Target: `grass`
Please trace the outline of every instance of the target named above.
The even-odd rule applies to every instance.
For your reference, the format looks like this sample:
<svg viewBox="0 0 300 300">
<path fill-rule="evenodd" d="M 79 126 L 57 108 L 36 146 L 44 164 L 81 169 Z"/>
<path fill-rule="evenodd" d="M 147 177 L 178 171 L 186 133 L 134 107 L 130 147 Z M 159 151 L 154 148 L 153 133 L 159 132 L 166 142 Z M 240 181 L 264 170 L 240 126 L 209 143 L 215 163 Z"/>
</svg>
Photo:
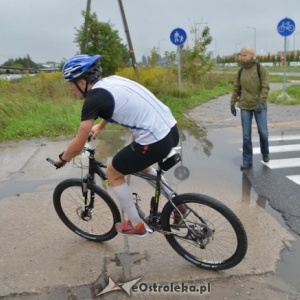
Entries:
<svg viewBox="0 0 300 300">
<path fill-rule="evenodd" d="M 300 85 L 291 85 L 293 86 L 286 87 L 284 92 L 283 90 L 273 91 L 271 94 L 270 92 L 269 102 L 276 104 L 285 105 L 299 105 L 300 103 Z"/>
<path fill-rule="evenodd" d="M 0 135 L 0 142 L 19 139 L 29 139 L 35 137 L 52 137 L 64 135 L 75 135 L 80 121 L 82 102 L 73 98 L 69 90 L 69 86 L 62 79 L 60 73 L 56 73 L 46 74 L 42 73 L 32 77 L 26 77 L 18 81 L 10 82 L 4 80 L 0 80 L 0 123 L 1 128 Z M 185 113 L 195 107 L 203 103 L 232 91 L 233 74 L 208 74 L 202 77 L 200 82 L 196 84 L 187 83 L 183 81 L 181 94 L 179 95 L 177 81 L 172 79 L 172 86 L 170 83 L 170 77 L 165 78 L 163 74 L 157 73 L 157 69 L 154 73 L 156 77 L 156 81 L 162 84 L 158 84 L 141 74 L 139 74 L 140 78 L 145 80 L 145 85 L 149 84 L 156 91 L 153 91 L 164 103 L 170 107 L 181 128 L 196 128 L 196 124 L 191 120 L 186 117 Z M 296 85 L 286 88 L 286 92 L 291 98 L 291 100 L 285 99 L 278 100 L 281 91 L 275 91 L 270 94 L 270 102 L 283 105 L 289 105 L 300 104 L 300 85 Z M 282 82 L 282 77 L 275 76 L 271 76 L 272 82 Z M 115 129 L 122 130 L 119 126 L 113 125 L 109 125 L 109 129 Z M 149 75 L 149 71 L 145 69 L 145 74 Z"/>
</svg>

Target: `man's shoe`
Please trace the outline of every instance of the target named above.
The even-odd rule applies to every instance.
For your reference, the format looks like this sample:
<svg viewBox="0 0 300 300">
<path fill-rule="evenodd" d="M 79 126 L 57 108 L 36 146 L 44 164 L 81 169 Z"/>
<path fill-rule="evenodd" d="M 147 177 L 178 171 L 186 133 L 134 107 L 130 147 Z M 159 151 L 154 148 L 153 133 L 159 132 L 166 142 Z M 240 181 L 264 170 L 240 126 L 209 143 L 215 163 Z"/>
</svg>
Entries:
<svg viewBox="0 0 300 300">
<path fill-rule="evenodd" d="M 252 163 L 246 164 L 246 163 L 240 166 L 241 171 L 246 170 L 248 170 L 252 168 Z"/>
<path fill-rule="evenodd" d="M 130 236 L 134 236 L 143 237 L 147 235 L 147 232 L 143 222 L 138 223 L 136 226 L 134 226 L 132 225 L 130 220 L 128 220 L 128 221 L 116 223 L 115 226 L 116 229 L 118 233 Z"/>
<path fill-rule="evenodd" d="M 263 161 L 265 162 L 269 162 L 270 158 L 269 160 L 269 156 L 263 156 Z"/>
<path fill-rule="evenodd" d="M 180 211 L 184 218 L 185 217 L 187 216 L 189 211 L 185 205 L 183 204 L 182 204 L 177 207 L 179 211 Z M 181 217 L 179 213 L 175 210 L 174 211 L 173 215 L 174 219 L 173 224 L 176 225 L 178 225 L 181 221 Z"/>
</svg>

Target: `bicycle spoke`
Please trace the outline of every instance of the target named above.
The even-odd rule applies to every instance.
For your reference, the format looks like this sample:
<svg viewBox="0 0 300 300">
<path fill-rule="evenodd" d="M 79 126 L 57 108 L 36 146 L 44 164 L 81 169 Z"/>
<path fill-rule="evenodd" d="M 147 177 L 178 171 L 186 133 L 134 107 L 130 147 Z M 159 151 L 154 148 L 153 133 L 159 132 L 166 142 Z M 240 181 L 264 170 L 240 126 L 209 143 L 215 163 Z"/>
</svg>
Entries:
<svg viewBox="0 0 300 300">
<path fill-rule="evenodd" d="M 82 197 L 81 187 L 73 187 L 64 191 L 61 198 L 61 205 L 63 210 L 65 214 L 72 223 L 84 232 L 95 235 L 100 235 L 110 230 L 113 226 L 113 219 L 108 206 L 104 201 L 100 201 L 95 194 L 95 203 L 94 207 L 91 212 L 90 220 L 84 220 L 81 215 L 84 210 L 84 203 Z"/>
<path fill-rule="evenodd" d="M 220 202 L 207 196 L 195 194 L 186 194 L 178 196 L 176 200 L 177 204 L 177 208 L 180 212 L 176 211 L 171 204 L 167 205 L 163 212 L 163 231 L 168 231 L 172 234 L 166 234 L 166 237 L 171 246 L 182 256 L 186 259 L 199 266 L 207 268 L 224 269 L 232 267 L 242 260 L 247 250 L 247 237 L 242 225 L 233 212 Z"/>
<path fill-rule="evenodd" d="M 118 208 L 108 194 L 95 185 L 89 185 L 87 189 L 87 202 L 85 208 L 85 202 L 82 193 L 82 184 L 80 180 L 73 179 L 62 182 L 54 192 L 54 205 L 59 217 L 69 228 L 77 234 L 83 237 L 91 240 L 104 241 L 108 240 L 114 237 L 117 233 L 114 227 L 115 223 L 120 221 L 120 214 Z M 93 203 L 90 203 L 91 193 L 93 193 L 94 197 Z"/>
</svg>

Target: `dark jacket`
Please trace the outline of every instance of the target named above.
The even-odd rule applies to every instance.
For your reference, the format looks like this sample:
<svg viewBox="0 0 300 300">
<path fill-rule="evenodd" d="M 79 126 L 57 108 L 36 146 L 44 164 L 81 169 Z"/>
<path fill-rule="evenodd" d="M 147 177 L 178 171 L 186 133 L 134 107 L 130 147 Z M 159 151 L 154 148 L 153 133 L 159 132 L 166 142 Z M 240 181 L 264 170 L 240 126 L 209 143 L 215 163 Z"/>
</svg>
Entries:
<svg viewBox="0 0 300 300">
<path fill-rule="evenodd" d="M 270 88 L 269 83 L 269 75 L 267 70 L 260 64 L 260 78 L 259 78 L 256 64 L 258 63 L 255 61 L 243 64 L 243 69 L 240 75 L 238 73 L 235 79 L 233 92 L 231 98 L 231 104 L 238 102 L 238 107 L 241 109 L 251 110 L 255 110 L 256 107 L 259 101 L 267 108 L 267 101 Z"/>
</svg>

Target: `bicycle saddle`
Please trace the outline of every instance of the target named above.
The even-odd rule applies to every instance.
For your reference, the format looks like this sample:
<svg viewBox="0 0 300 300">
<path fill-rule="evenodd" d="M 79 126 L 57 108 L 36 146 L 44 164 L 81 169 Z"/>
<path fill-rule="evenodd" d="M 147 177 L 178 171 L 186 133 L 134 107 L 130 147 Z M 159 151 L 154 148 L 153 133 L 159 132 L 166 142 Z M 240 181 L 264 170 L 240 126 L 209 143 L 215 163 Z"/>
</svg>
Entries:
<svg viewBox="0 0 300 300">
<path fill-rule="evenodd" d="M 158 162 L 158 164 L 162 170 L 166 171 L 173 167 L 175 165 L 180 161 L 181 161 L 181 155 L 174 150 L 180 149 L 180 147 L 173 147 L 170 152 L 165 159 L 164 159 L 160 162 Z"/>
</svg>

